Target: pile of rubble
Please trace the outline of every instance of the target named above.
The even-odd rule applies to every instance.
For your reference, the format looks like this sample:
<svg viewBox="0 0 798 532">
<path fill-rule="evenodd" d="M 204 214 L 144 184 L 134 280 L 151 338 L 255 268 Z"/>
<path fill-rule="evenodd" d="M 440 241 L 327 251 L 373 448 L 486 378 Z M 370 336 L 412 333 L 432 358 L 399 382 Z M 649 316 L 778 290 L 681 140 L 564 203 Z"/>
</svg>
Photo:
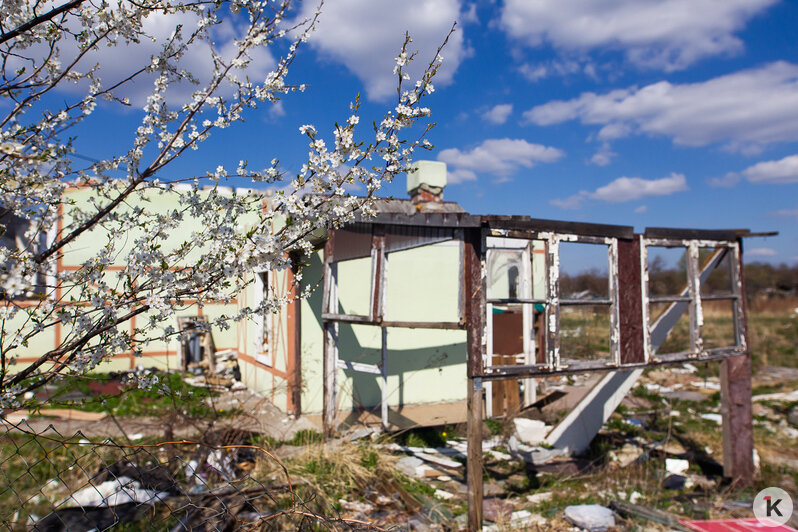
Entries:
<svg viewBox="0 0 798 532">
<path fill-rule="evenodd" d="M 240 391 L 248 389 L 241 379 L 241 371 L 238 361 L 238 351 L 231 349 L 221 351 L 217 351 L 212 355 L 201 360 L 188 365 L 188 373 L 192 375 L 184 378 L 184 382 L 192 386 L 208 388 L 214 391 L 221 392 L 229 390 L 234 391 Z"/>
</svg>

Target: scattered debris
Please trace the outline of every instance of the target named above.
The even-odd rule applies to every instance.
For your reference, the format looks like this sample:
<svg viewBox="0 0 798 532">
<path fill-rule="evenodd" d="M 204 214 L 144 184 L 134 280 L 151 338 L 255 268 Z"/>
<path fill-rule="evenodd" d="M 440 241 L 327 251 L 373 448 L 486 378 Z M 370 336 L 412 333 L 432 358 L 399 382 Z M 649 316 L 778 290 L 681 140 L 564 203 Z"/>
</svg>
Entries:
<svg viewBox="0 0 798 532">
<path fill-rule="evenodd" d="M 670 489 L 679 491 L 687 487 L 687 479 L 684 475 L 678 474 L 673 474 L 666 476 L 662 483 L 662 487 L 666 489 Z"/>
<path fill-rule="evenodd" d="M 581 505 L 569 506 L 565 508 L 564 515 L 565 519 L 576 526 L 591 532 L 603 532 L 615 526 L 615 521 L 614 514 L 612 510 L 603 506 L 595 504 L 589 505 Z"/>
<path fill-rule="evenodd" d="M 707 420 L 712 421 L 720 425 L 722 424 L 722 417 L 720 414 L 712 413 L 704 413 L 700 415 L 700 417 Z"/>
<path fill-rule="evenodd" d="M 619 466 L 624 468 L 638 461 L 643 454 L 643 449 L 631 443 L 628 443 L 623 445 L 620 449 L 608 452 L 608 458 Z"/>
<path fill-rule="evenodd" d="M 122 476 L 114 480 L 111 480 L 79 490 L 55 505 L 64 508 L 111 507 L 132 503 L 152 505 L 168 496 L 168 492 L 161 492 L 142 488 L 140 483 L 126 476 Z"/>
<path fill-rule="evenodd" d="M 493 497 L 483 499 L 483 518 L 492 522 L 505 522 L 509 520 L 515 508 L 512 504 L 500 498 Z"/>
<path fill-rule="evenodd" d="M 545 502 L 552 500 L 553 496 L 553 492 L 543 492 L 534 494 L 526 496 L 528 502 L 534 505 L 538 505 Z"/>
<path fill-rule="evenodd" d="M 343 509 L 356 512 L 367 513 L 373 511 L 375 507 L 371 504 L 361 501 L 348 501 L 344 499 L 338 499 Z"/>
<path fill-rule="evenodd" d="M 509 521 L 498 524 L 487 525 L 482 528 L 483 532 L 497 532 L 502 530 L 515 529 L 526 529 L 533 526 L 544 526 L 548 523 L 541 515 L 533 514 L 525 509 L 511 513 Z"/>
<path fill-rule="evenodd" d="M 788 393 L 784 392 L 777 393 L 773 393 L 757 395 L 752 397 L 752 401 L 756 402 L 761 401 L 791 402 L 798 401 L 798 389 Z"/>
<path fill-rule="evenodd" d="M 668 473 L 675 474 L 679 475 L 688 471 L 690 464 L 688 460 L 672 458 L 667 458 L 665 462 L 665 468 Z"/>
<path fill-rule="evenodd" d="M 690 529 L 681 525 L 679 517 L 664 511 L 653 508 L 640 506 L 633 503 L 629 503 L 618 501 L 613 501 L 609 506 L 621 515 L 627 517 L 635 517 L 657 522 L 668 526 L 676 530 L 689 532 Z"/>
<path fill-rule="evenodd" d="M 88 421 L 100 421 L 106 418 L 107 414 L 103 412 L 92 412 L 70 409 L 51 408 L 40 410 L 40 415 L 48 417 L 54 417 L 67 420 Z"/>
<path fill-rule="evenodd" d="M 540 447 L 533 447 L 520 442 L 515 436 L 511 436 L 508 440 L 507 444 L 508 448 L 512 455 L 529 463 L 535 465 L 542 465 L 548 463 L 557 458 L 564 456 L 568 453 L 567 449 L 547 449 Z"/>
<path fill-rule="evenodd" d="M 515 427 L 515 435 L 520 441 L 528 445 L 537 445 L 545 441 L 546 436 L 551 428 L 542 421 L 523 418 L 518 417 L 513 420 Z"/>
<path fill-rule="evenodd" d="M 445 500 L 449 500 L 455 497 L 455 495 L 444 490 L 438 489 L 436 489 L 433 495 L 437 498 Z"/>
<path fill-rule="evenodd" d="M 700 392 L 681 390 L 664 393 L 663 395 L 669 399 L 673 399 L 682 401 L 699 402 L 703 401 L 707 398 Z"/>
</svg>

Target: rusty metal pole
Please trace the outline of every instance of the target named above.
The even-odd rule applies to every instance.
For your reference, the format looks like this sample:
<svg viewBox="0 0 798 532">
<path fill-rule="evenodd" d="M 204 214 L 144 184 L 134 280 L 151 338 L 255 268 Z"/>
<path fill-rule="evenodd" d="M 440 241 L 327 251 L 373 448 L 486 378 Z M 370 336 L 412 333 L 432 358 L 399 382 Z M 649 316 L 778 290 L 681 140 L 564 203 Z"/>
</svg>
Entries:
<svg viewBox="0 0 798 532">
<path fill-rule="evenodd" d="M 724 359 L 720 366 L 723 458 L 724 476 L 732 479 L 736 486 L 750 486 L 753 482 L 754 467 L 753 458 L 753 437 L 752 418 L 751 359 L 748 340 L 747 329 L 745 290 L 742 255 L 742 239 L 738 239 L 738 249 L 736 259 L 738 270 L 734 289 L 739 298 L 738 311 L 741 316 L 737 322 L 741 328 L 740 335 L 745 347 L 745 353 Z"/>
<path fill-rule="evenodd" d="M 482 362 L 484 335 L 484 320 L 485 298 L 482 271 L 482 264 L 484 252 L 482 228 L 469 228 L 464 231 L 464 273 L 463 277 L 465 301 L 465 316 L 467 332 L 467 455 L 466 473 L 467 479 L 468 530 L 473 532 L 481 530 L 482 523 L 483 485 L 482 472 L 483 468 L 482 453 L 482 413 L 483 407 L 482 388 L 482 377 L 483 371 Z"/>
</svg>

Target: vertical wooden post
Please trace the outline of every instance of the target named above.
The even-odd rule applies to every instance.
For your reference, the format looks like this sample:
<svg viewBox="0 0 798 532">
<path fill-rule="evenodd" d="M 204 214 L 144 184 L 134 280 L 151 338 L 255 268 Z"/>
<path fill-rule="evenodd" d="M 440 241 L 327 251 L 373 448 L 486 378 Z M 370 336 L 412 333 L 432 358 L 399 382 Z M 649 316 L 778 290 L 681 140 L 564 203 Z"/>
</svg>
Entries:
<svg viewBox="0 0 798 532">
<path fill-rule="evenodd" d="M 380 378 L 381 400 L 381 422 L 383 429 L 387 431 L 389 426 L 388 417 L 388 396 L 387 373 L 387 328 L 383 326 L 381 328 L 381 353 Z"/>
<path fill-rule="evenodd" d="M 630 240 L 618 239 L 617 258 L 618 265 L 617 280 L 617 287 L 618 295 L 617 299 L 619 323 L 620 364 L 641 363 L 645 361 L 644 344 L 644 331 L 641 254 L 640 237 Z"/>
<path fill-rule="evenodd" d="M 385 227 L 378 224 L 372 224 L 371 257 L 372 274 L 371 279 L 371 299 L 369 313 L 370 320 L 380 323 L 384 320 L 385 308 L 385 301 L 387 257 L 385 247 L 386 242 Z M 380 411 L 381 423 L 384 430 L 388 430 L 387 361 L 387 328 L 381 325 L 381 349 L 380 378 L 379 382 L 381 393 Z"/>
<path fill-rule="evenodd" d="M 738 240 L 737 265 L 738 270 L 735 281 L 735 291 L 739 298 L 739 306 L 742 316 L 738 323 L 741 328 L 740 334 L 745 350 L 743 354 L 727 358 L 721 364 L 721 401 L 723 456 L 724 476 L 731 478 L 737 486 L 748 486 L 752 484 L 754 471 L 753 454 L 754 449 L 753 442 L 751 387 L 751 358 L 748 343 L 745 292 L 742 255 L 742 240 Z"/>
<path fill-rule="evenodd" d="M 291 256 L 292 265 L 288 277 L 289 291 L 288 295 L 290 299 L 287 309 L 287 355 L 286 368 L 288 389 L 287 398 L 287 411 L 297 416 L 301 416 L 301 317 L 300 312 L 302 299 L 300 299 L 301 289 L 296 277 L 299 271 L 299 258 L 296 254 Z"/>
<path fill-rule="evenodd" d="M 482 521 L 483 486 L 482 472 L 483 468 L 482 455 L 482 419 L 483 401 L 482 396 L 483 352 L 485 340 L 484 331 L 485 290 L 482 273 L 482 264 L 484 252 L 482 228 L 469 228 L 464 231 L 464 276 L 465 315 L 467 331 L 467 464 L 466 471 L 467 481 L 468 531 L 481 531 Z"/>
<path fill-rule="evenodd" d="M 372 230 L 371 253 L 371 265 L 372 269 L 371 282 L 371 296 L 369 317 L 373 321 L 382 321 L 384 316 L 385 298 L 385 271 L 386 265 L 385 242 L 385 230 L 382 225 L 372 224 Z"/>
<path fill-rule="evenodd" d="M 337 387 L 337 322 L 322 320 L 324 332 L 323 351 L 323 410 L 322 414 L 323 430 L 325 436 L 330 436 L 336 431 Z M 335 230 L 329 229 L 329 236 L 324 248 L 323 277 L 323 296 L 322 313 L 337 313 L 338 309 L 336 264 L 335 264 L 334 250 Z"/>
</svg>

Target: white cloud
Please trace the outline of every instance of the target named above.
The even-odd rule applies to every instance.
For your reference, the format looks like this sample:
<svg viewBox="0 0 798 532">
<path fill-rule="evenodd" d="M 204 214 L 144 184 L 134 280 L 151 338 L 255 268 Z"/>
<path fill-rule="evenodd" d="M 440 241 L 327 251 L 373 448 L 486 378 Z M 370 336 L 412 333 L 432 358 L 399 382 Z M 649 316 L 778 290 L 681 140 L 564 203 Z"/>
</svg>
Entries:
<svg viewBox="0 0 798 532">
<path fill-rule="evenodd" d="M 530 143 L 524 139 L 487 139 L 471 150 L 464 151 L 454 148 L 442 150 L 438 156 L 438 160 L 446 163 L 451 169 L 449 175 L 449 182 L 454 183 L 476 179 L 478 173 L 489 173 L 501 179 L 507 179 L 520 168 L 531 168 L 538 163 L 548 163 L 557 161 L 565 155 L 563 151 L 556 148 Z"/>
<path fill-rule="evenodd" d="M 269 116 L 272 120 L 285 116 L 286 112 L 283 105 L 282 101 L 278 101 L 271 105 L 268 112 Z"/>
<path fill-rule="evenodd" d="M 641 214 L 646 213 L 648 209 L 649 208 L 645 205 L 640 205 L 642 206 L 639 206 L 634 209 L 634 213 Z"/>
<path fill-rule="evenodd" d="M 594 200 L 612 203 L 617 203 L 638 200 L 645 197 L 664 196 L 688 190 L 684 174 L 672 173 L 670 176 L 659 179 L 648 180 L 637 177 L 620 177 L 592 192 L 583 190 L 569 198 L 552 200 L 550 204 L 566 209 L 579 209 L 586 200 Z"/>
<path fill-rule="evenodd" d="M 602 95 L 588 92 L 568 101 L 552 101 L 523 112 L 524 121 L 540 125 L 548 125 L 578 119 L 585 124 L 603 126 L 597 135 L 601 141 L 636 134 L 670 137 L 677 145 L 702 146 L 723 141 L 729 150 L 754 151 L 769 143 L 798 140 L 798 65 L 785 62 L 775 62 L 762 67 L 742 71 L 693 84 L 673 84 L 663 81 L 640 88 L 634 87 L 612 91 Z"/>
<path fill-rule="evenodd" d="M 742 172 L 749 181 L 753 183 L 762 183 L 777 184 L 794 183 L 798 182 L 798 155 L 792 155 L 776 161 L 763 161 L 749 167 Z"/>
<path fill-rule="evenodd" d="M 729 172 L 722 177 L 712 178 L 708 180 L 708 184 L 713 187 L 729 188 L 733 187 L 740 181 L 741 177 L 739 173 L 735 172 Z"/>
<path fill-rule="evenodd" d="M 373 100 L 383 100 L 395 94 L 397 80 L 392 71 L 406 31 L 410 33 L 413 40 L 412 49 L 420 52 L 410 69 L 411 77 L 420 73 L 429 61 L 433 59 L 436 50 L 446 36 L 454 21 L 461 17 L 461 4 L 459 0 L 410 0 L 403 2 L 394 2 L 387 0 L 338 0 L 325 3 L 317 30 L 310 36 L 309 43 L 320 52 L 323 57 L 330 58 L 344 65 L 359 78 L 365 86 L 368 97 Z M 463 32 L 460 25 L 441 54 L 445 60 L 436 78 L 435 84 L 444 85 L 451 82 L 455 71 L 468 52 L 464 43 Z M 303 2 L 299 18 L 312 16 L 316 9 L 316 2 Z M 475 16 L 473 11 L 466 10 L 464 18 L 469 20 Z"/>
<path fill-rule="evenodd" d="M 86 54 L 81 63 L 84 70 L 98 63 L 102 66 L 100 72 L 104 86 L 110 86 L 122 80 L 138 69 L 150 65 L 152 57 L 159 55 L 178 26 L 182 26 L 182 36 L 187 39 L 196 28 L 200 19 L 195 13 L 187 12 L 166 14 L 154 11 L 141 21 L 143 35 L 139 42 L 126 44 L 122 42 L 116 46 L 101 46 Z M 201 83 L 207 83 L 211 78 L 214 68 L 212 50 L 207 41 L 196 40 L 174 66 L 188 72 Z M 215 43 L 215 51 L 226 61 L 232 60 L 238 52 L 235 39 L 242 38 L 244 27 L 230 17 L 211 29 L 211 37 Z M 241 78 L 248 76 L 255 82 L 263 82 L 270 71 L 277 65 L 268 47 L 260 46 L 249 51 L 251 62 L 245 70 L 237 69 L 231 71 L 229 75 Z M 155 74 L 143 74 L 114 91 L 117 96 L 129 98 L 134 106 L 141 106 L 152 92 Z M 185 80 L 170 86 L 166 94 L 167 103 L 174 105 L 185 103 L 200 86 Z M 62 53 L 61 63 L 66 64 L 79 53 L 73 42 L 67 41 L 61 45 Z M 86 83 L 76 85 L 62 84 L 59 88 L 67 91 L 85 94 Z M 234 88 L 224 81 L 217 91 L 219 95 L 230 96 Z"/>
<path fill-rule="evenodd" d="M 611 163 L 612 159 L 618 154 L 611 150 L 610 144 L 605 141 L 593 156 L 592 155 L 591 162 L 598 166 L 605 166 Z"/>
<path fill-rule="evenodd" d="M 798 208 L 793 209 L 784 209 L 775 211 L 771 214 L 781 217 L 796 218 L 798 221 Z"/>
<path fill-rule="evenodd" d="M 502 9 L 500 25 L 510 36 L 533 48 L 547 44 L 564 53 L 582 53 L 594 50 L 618 50 L 624 52 L 629 61 L 639 66 L 669 70 L 682 69 L 702 58 L 720 54 L 731 54 L 743 50 L 743 42 L 733 34 L 743 28 L 749 19 L 774 4 L 775 0 L 506 0 Z"/>
<path fill-rule="evenodd" d="M 534 65 L 529 63 L 524 63 L 519 68 L 519 72 L 527 79 L 532 82 L 535 82 L 546 77 L 550 74 L 549 68 L 543 64 L 538 64 Z"/>
<path fill-rule="evenodd" d="M 744 254 L 750 257 L 770 257 L 778 255 L 777 251 L 771 248 L 754 248 L 750 249 L 746 249 Z"/>
<path fill-rule="evenodd" d="M 553 60 L 545 63 L 532 64 L 528 63 L 522 64 L 519 68 L 519 72 L 528 80 L 534 82 L 553 75 L 566 76 L 582 72 L 593 78 L 596 78 L 595 66 L 590 63 L 583 65 L 574 60 Z"/>
<path fill-rule="evenodd" d="M 794 183 L 798 182 L 798 154 L 785 157 L 782 159 L 774 161 L 763 161 L 750 166 L 741 172 L 728 172 L 725 176 L 714 178 L 708 180 L 709 185 L 715 187 L 723 187 L 730 188 L 734 186 L 744 177 L 751 183 L 762 184 L 781 184 Z"/>
<path fill-rule="evenodd" d="M 504 124 L 512 113 L 513 108 L 513 104 L 499 104 L 484 112 L 481 116 L 484 120 L 494 124 Z"/>
</svg>

